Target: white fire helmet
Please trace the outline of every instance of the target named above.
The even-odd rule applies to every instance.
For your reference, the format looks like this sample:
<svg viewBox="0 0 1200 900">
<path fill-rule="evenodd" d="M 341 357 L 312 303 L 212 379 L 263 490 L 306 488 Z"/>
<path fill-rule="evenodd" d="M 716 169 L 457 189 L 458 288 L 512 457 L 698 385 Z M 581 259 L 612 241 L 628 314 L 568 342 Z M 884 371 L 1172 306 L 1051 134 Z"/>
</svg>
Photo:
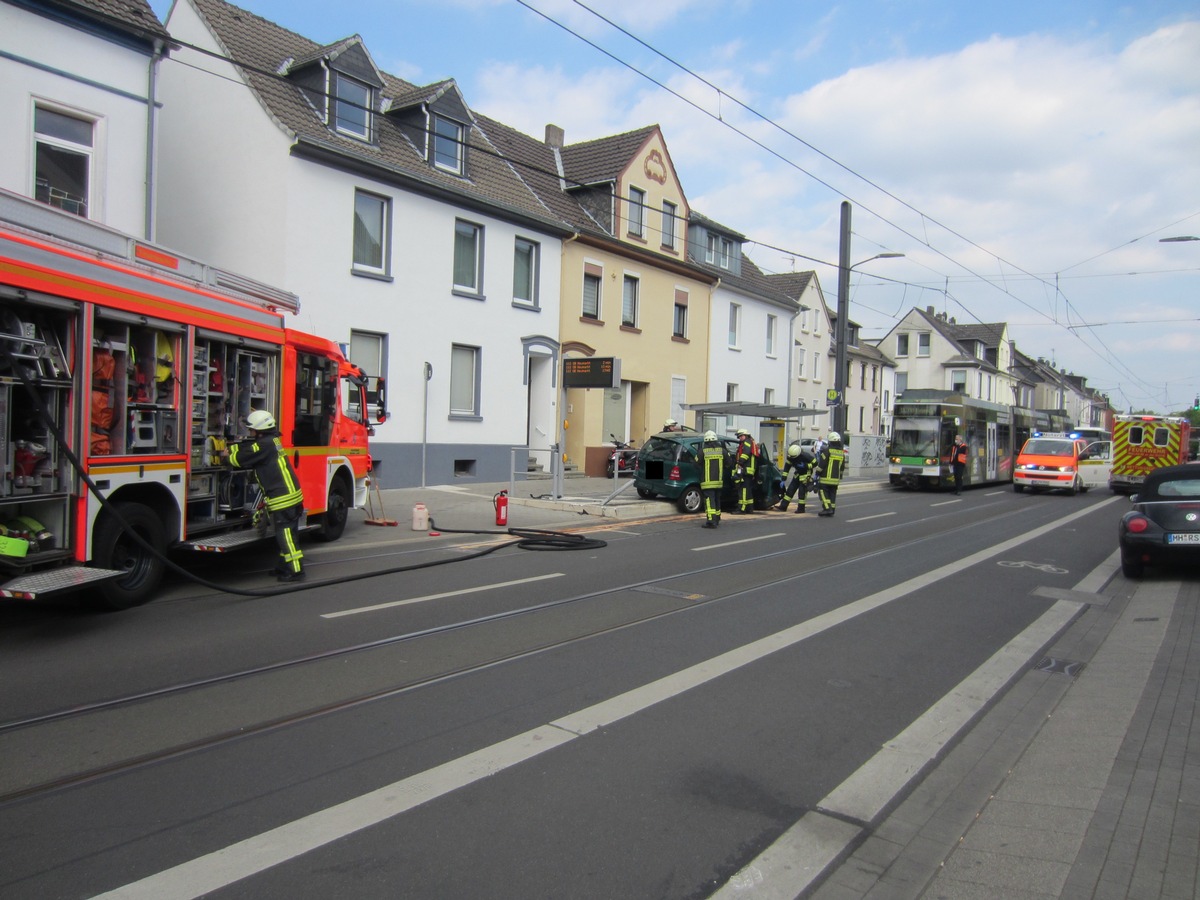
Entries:
<svg viewBox="0 0 1200 900">
<path fill-rule="evenodd" d="M 268 431 L 276 428 L 276 422 L 274 418 L 267 410 L 255 409 L 250 412 L 246 420 L 248 427 L 256 431 Z"/>
</svg>

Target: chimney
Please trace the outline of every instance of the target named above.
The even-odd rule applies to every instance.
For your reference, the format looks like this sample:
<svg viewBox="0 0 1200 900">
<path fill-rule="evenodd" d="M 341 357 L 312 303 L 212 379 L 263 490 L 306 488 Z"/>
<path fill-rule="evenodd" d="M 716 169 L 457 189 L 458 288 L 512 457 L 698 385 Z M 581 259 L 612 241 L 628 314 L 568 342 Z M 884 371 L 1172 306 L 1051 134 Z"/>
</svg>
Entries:
<svg viewBox="0 0 1200 900">
<path fill-rule="evenodd" d="M 930 305 L 929 304 L 926 308 L 926 313 L 931 316 L 934 315 L 934 306 Z"/>
<path fill-rule="evenodd" d="M 562 127 L 552 124 L 547 124 L 545 128 L 545 144 L 554 149 L 561 149 L 564 145 L 565 132 Z"/>
</svg>

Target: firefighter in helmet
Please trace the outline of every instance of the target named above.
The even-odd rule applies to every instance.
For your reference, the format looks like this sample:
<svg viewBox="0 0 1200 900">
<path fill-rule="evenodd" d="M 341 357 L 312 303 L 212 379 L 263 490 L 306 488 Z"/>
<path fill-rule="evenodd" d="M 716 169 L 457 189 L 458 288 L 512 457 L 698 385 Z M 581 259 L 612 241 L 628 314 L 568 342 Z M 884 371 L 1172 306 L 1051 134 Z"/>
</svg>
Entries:
<svg viewBox="0 0 1200 900">
<path fill-rule="evenodd" d="M 703 527 L 716 528 L 720 525 L 722 493 L 724 482 L 725 449 L 723 443 L 712 430 L 705 432 L 701 449 L 702 461 L 702 478 L 701 487 L 705 503 L 706 520 Z"/>
<path fill-rule="evenodd" d="M 830 517 L 835 515 L 837 491 L 845 464 L 845 452 L 840 433 L 832 430 L 828 435 L 825 443 L 821 448 L 814 464 L 817 493 L 822 506 L 819 516 Z"/>
<path fill-rule="evenodd" d="M 733 476 L 738 506 L 736 512 L 740 514 L 748 514 L 753 512 L 753 485 L 755 480 L 758 449 L 749 431 L 742 426 L 735 431 L 739 441 L 736 453 Z"/>
<path fill-rule="evenodd" d="M 275 530 L 275 534 L 280 553 L 280 561 L 272 571 L 280 582 L 291 582 L 303 580 L 305 576 L 302 565 L 303 554 L 296 540 L 296 529 L 303 511 L 303 494 L 296 474 L 284 451 L 274 416 L 265 410 L 255 409 L 245 419 L 252 436 L 248 439 L 237 443 L 221 453 L 232 467 L 253 469 L 255 477 L 263 492 L 265 506 Z"/>
<path fill-rule="evenodd" d="M 784 467 L 785 480 L 783 490 L 783 496 L 778 506 L 778 510 L 786 512 L 792 498 L 797 500 L 796 513 L 806 513 L 806 498 L 811 482 L 813 465 L 815 458 L 811 452 L 801 447 L 800 443 L 793 443 L 787 448 L 786 461 Z"/>
</svg>

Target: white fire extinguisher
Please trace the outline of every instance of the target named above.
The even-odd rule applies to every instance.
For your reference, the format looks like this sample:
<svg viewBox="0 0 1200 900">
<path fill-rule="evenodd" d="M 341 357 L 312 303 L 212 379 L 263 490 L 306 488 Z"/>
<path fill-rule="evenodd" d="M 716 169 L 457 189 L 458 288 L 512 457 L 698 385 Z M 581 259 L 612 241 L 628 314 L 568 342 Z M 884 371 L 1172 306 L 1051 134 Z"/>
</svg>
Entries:
<svg viewBox="0 0 1200 900">
<path fill-rule="evenodd" d="M 496 526 L 507 526 L 508 518 L 508 498 L 507 491 L 501 491 L 494 497 L 495 519 Z"/>
</svg>

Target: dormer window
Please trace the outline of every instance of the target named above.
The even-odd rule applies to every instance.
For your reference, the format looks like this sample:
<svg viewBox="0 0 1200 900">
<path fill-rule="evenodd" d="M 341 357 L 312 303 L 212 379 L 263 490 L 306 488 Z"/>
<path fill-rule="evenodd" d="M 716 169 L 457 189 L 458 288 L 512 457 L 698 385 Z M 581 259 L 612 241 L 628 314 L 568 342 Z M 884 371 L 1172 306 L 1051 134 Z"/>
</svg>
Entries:
<svg viewBox="0 0 1200 900">
<path fill-rule="evenodd" d="M 372 94 L 371 87 L 334 70 L 331 74 L 333 79 L 334 125 L 336 132 L 364 140 L 371 140 L 371 106 Z"/>
<path fill-rule="evenodd" d="M 436 167 L 459 175 L 463 174 L 464 150 L 465 135 L 463 126 L 447 118 L 434 114 L 432 131 L 433 151 L 433 162 Z"/>
</svg>

